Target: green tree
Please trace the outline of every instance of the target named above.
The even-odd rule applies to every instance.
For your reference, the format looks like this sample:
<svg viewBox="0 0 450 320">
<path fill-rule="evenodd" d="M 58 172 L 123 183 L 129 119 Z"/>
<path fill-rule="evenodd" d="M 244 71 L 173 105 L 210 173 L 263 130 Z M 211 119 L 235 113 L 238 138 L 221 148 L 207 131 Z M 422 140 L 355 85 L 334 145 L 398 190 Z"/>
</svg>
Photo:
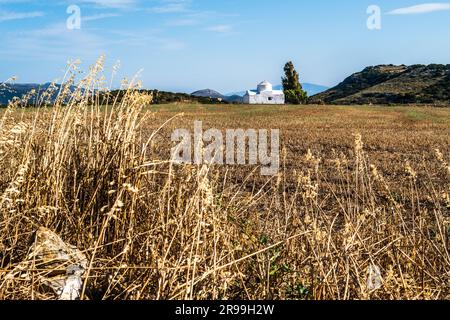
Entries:
<svg viewBox="0 0 450 320">
<path fill-rule="evenodd" d="M 299 75 L 295 68 L 293 63 L 290 61 L 284 66 L 285 77 L 282 78 L 282 82 L 286 100 L 287 103 L 294 104 L 305 104 L 307 101 L 307 93 L 303 89 L 301 84 L 299 80 Z"/>
</svg>

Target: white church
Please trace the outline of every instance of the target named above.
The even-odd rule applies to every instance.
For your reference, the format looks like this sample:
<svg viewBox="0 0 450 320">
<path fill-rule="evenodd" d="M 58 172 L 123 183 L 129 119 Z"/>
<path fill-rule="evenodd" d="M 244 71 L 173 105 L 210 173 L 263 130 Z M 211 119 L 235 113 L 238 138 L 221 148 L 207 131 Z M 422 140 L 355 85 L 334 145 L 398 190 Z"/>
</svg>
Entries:
<svg viewBox="0 0 450 320">
<path fill-rule="evenodd" d="M 283 90 L 273 90 L 273 85 L 266 80 L 262 82 L 257 86 L 257 90 L 250 90 L 244 95 L 243 100 L 245 104 L 285 104 L 285 96 Z"/>
</svg>

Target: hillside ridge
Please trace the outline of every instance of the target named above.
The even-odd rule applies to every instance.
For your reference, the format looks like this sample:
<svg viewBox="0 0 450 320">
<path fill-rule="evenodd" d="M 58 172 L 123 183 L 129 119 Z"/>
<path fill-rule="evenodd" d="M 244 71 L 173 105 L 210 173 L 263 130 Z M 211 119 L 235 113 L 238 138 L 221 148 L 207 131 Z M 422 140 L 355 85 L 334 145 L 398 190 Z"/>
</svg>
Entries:
<svg viewBox="0 0 450 320">
<path fill-rule="evenodd" d="M 427 104 L 446 105 L 450 104 L 450 65 L 435 64 L 427 65 L 414 65 L 410 66 L 402 65 L 391 65 L 393 64 L 368 67 L 361 71 L 353 74 L 336 86 L 326 91 L 310 97 L 310 103 L 329 104 L 388 104 Z"/>
</svg>

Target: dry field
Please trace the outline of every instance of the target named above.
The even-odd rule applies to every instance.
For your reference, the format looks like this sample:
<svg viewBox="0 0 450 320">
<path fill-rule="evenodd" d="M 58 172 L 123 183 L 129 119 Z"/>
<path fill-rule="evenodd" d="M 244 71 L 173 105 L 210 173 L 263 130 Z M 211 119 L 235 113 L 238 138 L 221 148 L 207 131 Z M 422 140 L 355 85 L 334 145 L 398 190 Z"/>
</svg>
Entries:
<svg viewBox="0 0 450 320">
<path fill-rule="evenodd" d="M 129 93 L 121 103 L 112 103 L 107 107 L 87 103 L 91 99 L 80 92 L 68 105 L 42 109 L 22 109 L 12 106 L 0 113 L 0 299 L 54 299 L 43 279 L 64 270 L 64 266 L 46 266 L 43 261 L 28 261 L 36 229 L 45 227 L 55 232 L 66 242 L 83 251 L 89 262 L 83 277 L 82 299 L 450 299 L 450 165 L 450 110 L 424 107 L 259 106 L 149 105 L 142 96 Z M 174 165 L 169 163 L 170 135 L 174 128 L 193 129 L 193 120 L 202 120 L 205 128 L 280 129 L 282 153 L 279 175 L 264 178 L 256 166 L 212 166 Z"/>
</svg>

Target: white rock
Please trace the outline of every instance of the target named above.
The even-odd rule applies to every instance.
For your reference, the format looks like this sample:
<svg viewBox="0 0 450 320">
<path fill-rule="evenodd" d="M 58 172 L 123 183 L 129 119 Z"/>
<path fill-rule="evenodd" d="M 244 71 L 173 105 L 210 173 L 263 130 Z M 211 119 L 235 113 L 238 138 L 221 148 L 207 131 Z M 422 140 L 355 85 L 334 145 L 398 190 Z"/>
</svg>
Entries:
<svg viewBox="0 0 450 320">
<path fill-rule="evenodd" d="M 34 242 L 30 249 L 26 259 L 22 262 L 11 272 L 6 277 L 7 280 L 14 280 L 17 276 L 23 279 L 37 278 L 38 282 L 50 288 L 54 292 L 57 299 L 62 300 L 76 300 L 80 298 L 83 283 L 82 277 L 88 265 L 88 261 L 85 255 L 75 247 L 67 244 L 55 233 L 46 228 L 42 227 L 37 230 Z M 30 270 L 35 271 L 32 278 Z"/>
<path fill-rule="evenodd" d="M 371 264 L 368 268 L 367 289 L 371 291 L 372 291 L 380 289 L 382 287 L 382 283 L 383 281 L 380 269 L 377 265 L 373 264 Z"/>
</svg>

